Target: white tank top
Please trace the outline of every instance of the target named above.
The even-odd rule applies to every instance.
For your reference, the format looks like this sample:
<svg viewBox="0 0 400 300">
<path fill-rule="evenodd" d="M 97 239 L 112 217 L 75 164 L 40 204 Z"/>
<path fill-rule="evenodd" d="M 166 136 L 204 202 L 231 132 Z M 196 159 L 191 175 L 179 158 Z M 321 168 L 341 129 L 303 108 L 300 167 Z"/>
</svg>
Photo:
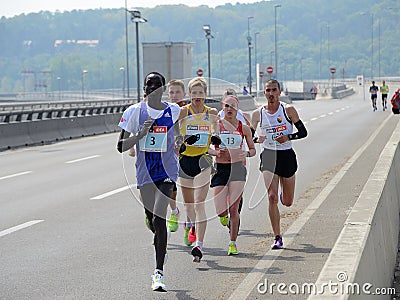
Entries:
<svg viewBox="0 0 400 300">
<path fill-rule="evenodd" d="M 267 149 L 276 150 L 286 150 L 292 148 L 292 144 L 291 141 L 288 141 L 282 144 L 281 144 L 275 140 L 277 136 L 287 134 L 293 134 L 293 125 L 291 120 L 287 116 L 285 107 L 281 102 L 278 109 L 274 114 L 269 114 L 263 106 L 260 110 L 260 122 L 261 134 L 266 136 L 266 140 L 263 142 L 263 147 Z"/>
</svg>

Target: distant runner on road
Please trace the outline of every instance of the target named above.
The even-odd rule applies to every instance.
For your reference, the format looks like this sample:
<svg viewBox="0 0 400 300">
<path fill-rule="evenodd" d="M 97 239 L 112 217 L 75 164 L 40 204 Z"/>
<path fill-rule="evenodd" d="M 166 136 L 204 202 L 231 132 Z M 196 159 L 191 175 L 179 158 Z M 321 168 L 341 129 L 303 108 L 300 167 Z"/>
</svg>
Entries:
<svg viewBox="0 0 400 300">
<path fill-rule="evenodd" d="M 374 113 L 377 109 L 377 105 L 376 103 L 377 99 L 377 95 L 379 88 L 375 85 L 375 81 L 372 81 L 372 85 L 370 86 L 369 90 L 371 97 L 371 99 Z"/>
</svg>

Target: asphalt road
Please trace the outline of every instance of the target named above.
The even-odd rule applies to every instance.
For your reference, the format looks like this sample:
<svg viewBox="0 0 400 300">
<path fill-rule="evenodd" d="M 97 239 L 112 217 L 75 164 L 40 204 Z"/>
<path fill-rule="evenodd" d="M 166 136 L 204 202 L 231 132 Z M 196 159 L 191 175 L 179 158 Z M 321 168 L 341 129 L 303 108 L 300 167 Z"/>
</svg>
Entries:
<svg viewBox="0 0 400 300">
<path fill-rule="evenodd" d="M 258 167 L 260 148 L 257 156 L 248 160 L 248 180 L 245 191 L 240 234 L 238 241 L 239 256 L 229 258 L 226 254 L 229 238 L 228 233 L 215 217 L 211 193 L 208 197 L 206 206 L 209 219 L 204 246 L 205 253 L 202 262 L 198 264 L 192 262 L 190 248 L 183 244 L 183 226 L 170 237 L 168 248 L 168 261 L 165 267 L 165 277 L 168 293 L 153 293 L 150 288 L 154 262 L 151 232 L 145 228 L 143 210 L 137 200 L 137 189 L 128 187 L 135 184 L 134 160 L 126 154 L 121 155 L 116 150 L 117 133 L 10 151 L 0 153 L 0 299 L 228 299 L 237 287 L 248 289 L 249 298 L 258 298 L 255 281 L 240 285 L 268 255 L 271 264 L 279 264 L 281 255 L 268 254 L 273 239 L 268 217 L 265 189 Z M 358 93 L 350 97 L 340 100 L 298 101 L 293 103 L 310 134 L 306 139 L 293 142 L 299 161 L 295 205 L 282 209 L 282 223 L 285 231 L 298 218 L 348 159 L 367 142 L 380 126 L 393 117 L 390 111 L 372 111 L 369 99 Z M 296 246 L 295 242 L 290 253 L 293 257 L 275 274 L 290 273 L 297 274 L 293 280 L 301 280 L 302 273 L 293 271 L 304 265 L 304 260 L 295 260 L 303 246 Z M 321 260 L 313 266 L 312 260 L 307 266 L 316 278 L 329 252 L 328 247 L 322 251 Z M 366 175 L 375 162 L 366 160 Z M 329 220 L 318 219 L 314 226 L 321 226 Z M 182 198 L 178 194 L 178 205 L 183 212 Z M 335 240 L 335 234 L 327 235 L 323 239 Z M 298 227 L 298 239 L 304 237 Z M 272 273 L 278 269 L 267 266 Z M 267 299 L 267 295 L 259 295 L 260 299 Z"/>
</svg>

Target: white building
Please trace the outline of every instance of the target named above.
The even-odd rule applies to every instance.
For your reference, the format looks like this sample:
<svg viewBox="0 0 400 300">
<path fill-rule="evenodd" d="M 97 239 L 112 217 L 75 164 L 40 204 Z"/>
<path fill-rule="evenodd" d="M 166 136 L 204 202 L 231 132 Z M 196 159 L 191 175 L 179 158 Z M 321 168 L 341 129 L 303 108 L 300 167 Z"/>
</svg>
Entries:
<svg viewBox="0 0 400 300">
<path fill-rule="evenodd" d="M 192 77 L 192 46 L 196 43 L 180 42 L 142 42 L 143 52 L 143 72 L 144 76 L 150 72 L 156 71 L 164 75 L 167 81 L 167 82 L 172 79 L 186 79 Z"/>
</svg>

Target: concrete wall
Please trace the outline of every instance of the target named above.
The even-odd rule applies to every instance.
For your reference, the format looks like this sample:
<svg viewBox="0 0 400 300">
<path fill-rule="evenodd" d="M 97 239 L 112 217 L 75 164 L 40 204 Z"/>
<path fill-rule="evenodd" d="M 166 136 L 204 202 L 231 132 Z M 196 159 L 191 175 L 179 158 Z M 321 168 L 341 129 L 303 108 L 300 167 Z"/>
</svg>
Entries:
<svg viewBox="0 0 400 300">
<path fill-rule="evenodd" d="M 338 285 L 339 291 L 335 294 L 331 293 L 326 286 L 324 294 L 310 296 L 309 299 L 392 299 L 391 296 L 368 295 L 362 291 L 363 287 L 373 293 L 376 288 L 388 288 L 392 287 L 397 251 L 399 231 L 400 193 L 400 151 L 399 147 L 400 135 L 400 122 L 386 145 L 374 169 L 357 201 L 348 217 L 340 234 L 320 274 L 316 283 L 321 291 L 322 285 L 331 282 Z M 346 288 L 352 284 L 357 284 L 360 288 L 360 293 L 354 293 Z M 345 287 L 343 294 L 340 288 Z"/>
<path fill-rule="evenodd" d="M 49 143 L 74 138 L 119 131 L 118 124 L 122 113 L 109 114 L 86 116 L 72 117 L 29 121 L 6 123 L 0 123 L 0 150 L 9 149 L 24 146 Z"/>
</svg>

